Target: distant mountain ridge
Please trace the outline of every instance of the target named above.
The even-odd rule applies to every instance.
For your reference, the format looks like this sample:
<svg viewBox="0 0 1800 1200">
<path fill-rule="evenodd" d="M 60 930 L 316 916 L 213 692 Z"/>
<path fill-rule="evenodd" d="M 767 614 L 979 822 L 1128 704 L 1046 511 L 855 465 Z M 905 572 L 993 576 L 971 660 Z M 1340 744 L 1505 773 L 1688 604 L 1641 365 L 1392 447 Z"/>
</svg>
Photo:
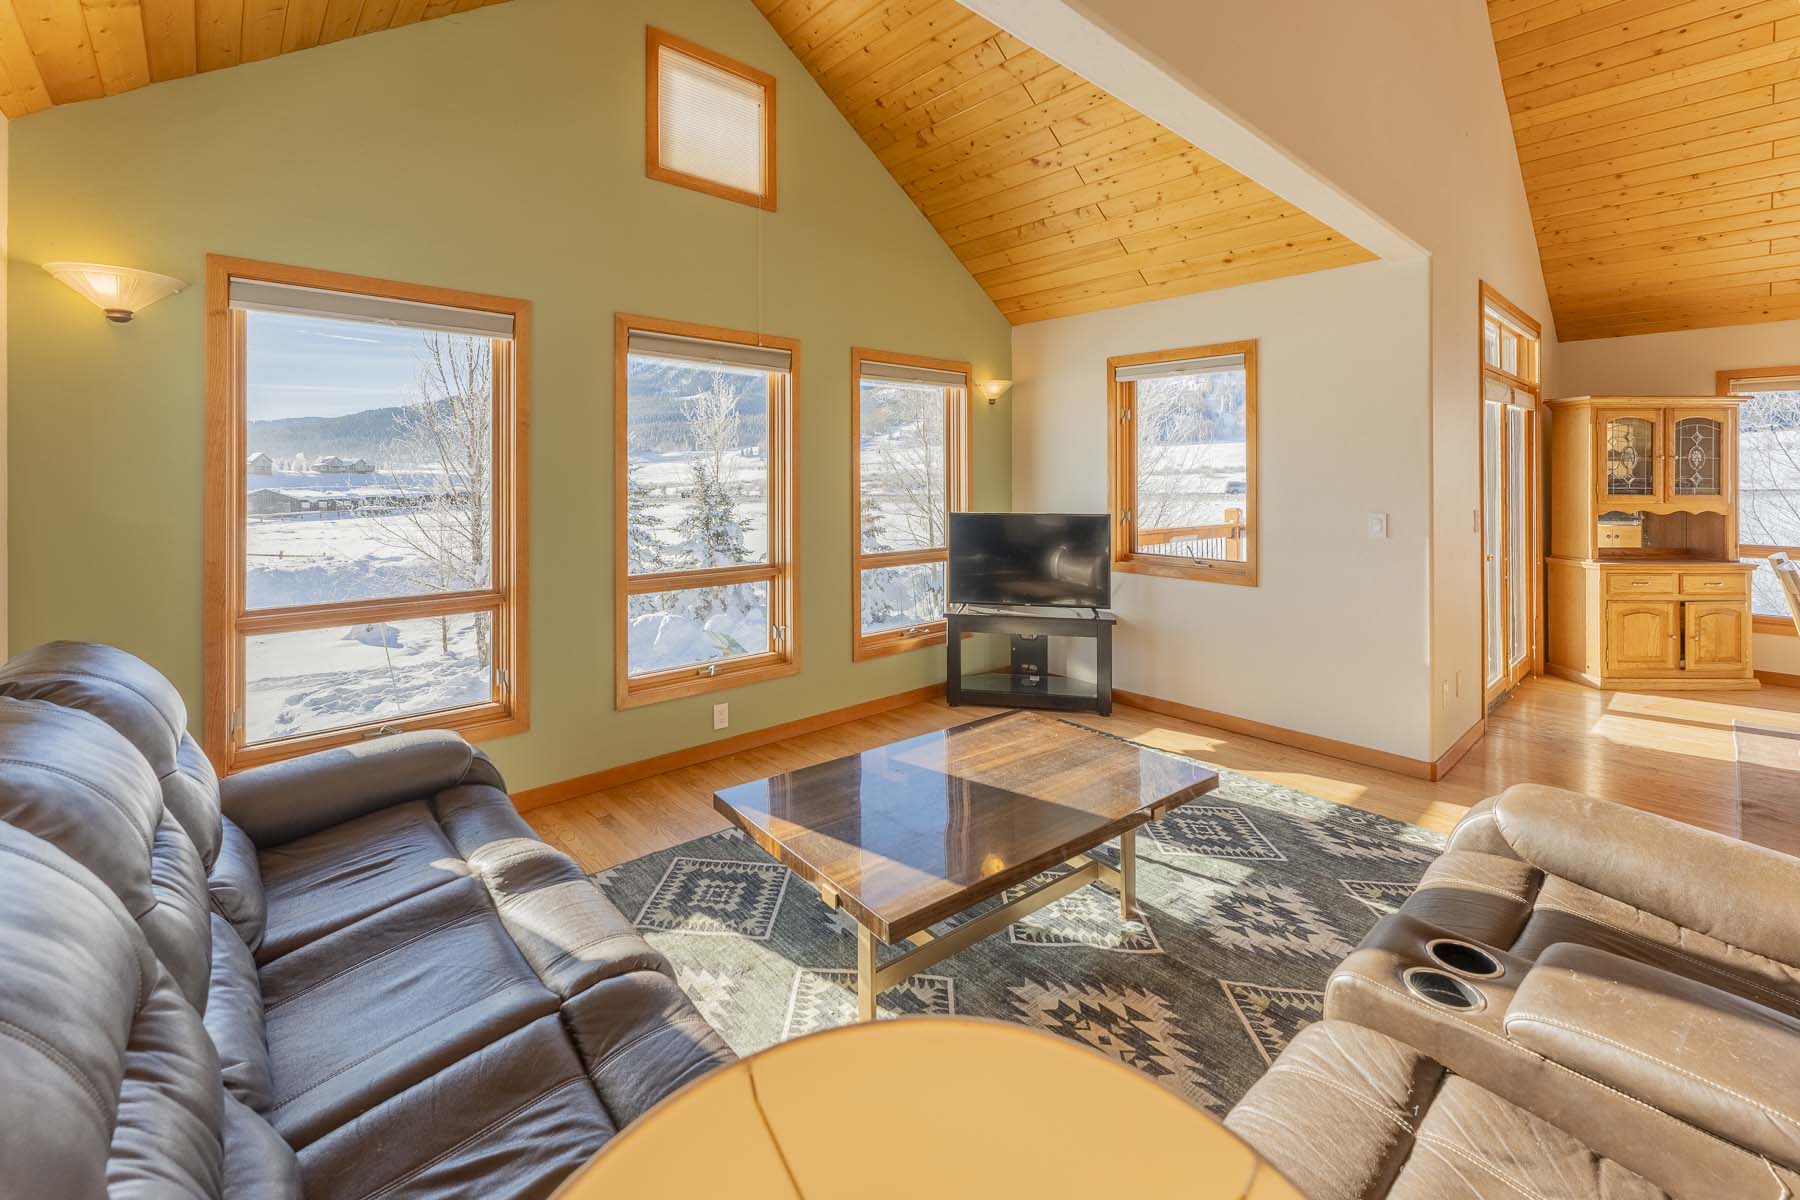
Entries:
<svg viewBox="0 0 1800 1200">
<path fill-rule="evenodd" d="M 251 454 L 262 452 L 277 458 L 287 458 L 302 452 L 311 461 L 325 455 L 337 455 L 346 459 L 363 458 L 376 463 L 388 457 L 390 449 L 401 432 L 400 415 L 407 410 L 401 406 L 391 406 L 331 417 L 303 417 L 247 421 L 247 451 Z"/>
</svg>

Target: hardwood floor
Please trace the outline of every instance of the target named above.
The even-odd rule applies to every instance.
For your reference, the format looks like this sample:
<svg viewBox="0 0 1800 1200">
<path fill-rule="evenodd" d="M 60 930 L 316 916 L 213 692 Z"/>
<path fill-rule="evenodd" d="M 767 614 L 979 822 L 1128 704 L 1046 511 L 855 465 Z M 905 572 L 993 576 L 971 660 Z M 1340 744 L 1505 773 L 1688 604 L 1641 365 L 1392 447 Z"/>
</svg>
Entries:
<svg viewBox="0 0 1800 1200">
<path fill-rule="evenodd" d="M 1447 833 L 1469 806 L 1515 782 L 1540 782 L 1583 791 L 1712 829 L 1792 849 L 1800 844 L 1800 785 L 1793 810 L 1756 829 L 1742 828 L 1732 721 L 1800 732 L 1800 689 L 1769 687 L 1749 692 L 1648 694 L 1598 691 L 1555 679 L 1529 679 L 1490 713 L 1487 734 L 1444 780 L 1433 783 L 1145 711 L 1119 706 L 1111 717 L 1075 717 L 1101 729 L 1335 801 Z M 525 816 L 537 831 L 592 872 L 727 827 L 710 803 L 712 791 L 976 718 L 995 710 L 950 707 L 932 700 L 531 811 Z"/>
</svg>

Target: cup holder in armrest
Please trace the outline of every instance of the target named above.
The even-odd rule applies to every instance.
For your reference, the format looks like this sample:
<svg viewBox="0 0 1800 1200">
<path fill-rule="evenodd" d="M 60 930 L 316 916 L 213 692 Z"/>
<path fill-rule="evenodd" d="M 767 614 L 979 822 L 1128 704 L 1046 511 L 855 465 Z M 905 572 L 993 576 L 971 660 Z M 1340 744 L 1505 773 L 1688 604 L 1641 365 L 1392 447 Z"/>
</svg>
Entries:
<svg viewBox="0 0 1800 1200">
<path fill-rule="evenodd" d="M 1426 952 L 1436 963 L 1456 974 L 1474 978 L 1495 978 L 1502 974 L 1503 969 L 1500 963 L 1486 951 L 1468 943 L 1451 939 L 1434 939 L 1427 944 Z"/>
<path fill-rule="evenodd" d="M 1474 1011 L 1484 1007 L 1485 1001 L 1481 993 L 1465 981 L 1445 971 L 1427 967 L 1413 967 L 1402 973 L 1402 980 L 1409 993 L 1441 1007 L 1459 1011 Z"/>
</svg>

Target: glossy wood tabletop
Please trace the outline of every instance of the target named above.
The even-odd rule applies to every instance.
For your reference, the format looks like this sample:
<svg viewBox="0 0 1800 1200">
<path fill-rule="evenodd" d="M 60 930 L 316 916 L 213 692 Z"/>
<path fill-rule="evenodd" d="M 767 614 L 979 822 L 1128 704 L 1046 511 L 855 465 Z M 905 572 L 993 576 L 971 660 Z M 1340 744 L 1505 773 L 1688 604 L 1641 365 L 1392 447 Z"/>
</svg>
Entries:
<svg viewBox="0 0 1800 1200">
<path fill-rule="evenodd" d="M 1013 712 L 930 733 L 716 792 L 713 804 L 771 855 L 815 886 L 824 885 L 853 918 L 891 944 L 1148 821 L 1152 808 L 1173 807 L 1216 788 L 1217 774 L 1195 762 L 1038 713 Z"/>
</svg>

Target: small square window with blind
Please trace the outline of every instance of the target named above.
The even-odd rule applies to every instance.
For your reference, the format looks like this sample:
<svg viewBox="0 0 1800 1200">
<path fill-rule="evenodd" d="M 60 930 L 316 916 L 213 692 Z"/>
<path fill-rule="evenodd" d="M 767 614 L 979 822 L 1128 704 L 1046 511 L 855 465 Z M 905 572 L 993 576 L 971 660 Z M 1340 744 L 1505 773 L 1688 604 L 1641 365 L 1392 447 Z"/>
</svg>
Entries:
<svg viewBox="0 0 1800 1200">
<path fill-rule="evenodd" d="M 648 177 L 772 211 L 776 208 L 774 125 L 775 121 L 775 77 L 653 27 L 647 29 L 646 169 Z"/>
</svg>

